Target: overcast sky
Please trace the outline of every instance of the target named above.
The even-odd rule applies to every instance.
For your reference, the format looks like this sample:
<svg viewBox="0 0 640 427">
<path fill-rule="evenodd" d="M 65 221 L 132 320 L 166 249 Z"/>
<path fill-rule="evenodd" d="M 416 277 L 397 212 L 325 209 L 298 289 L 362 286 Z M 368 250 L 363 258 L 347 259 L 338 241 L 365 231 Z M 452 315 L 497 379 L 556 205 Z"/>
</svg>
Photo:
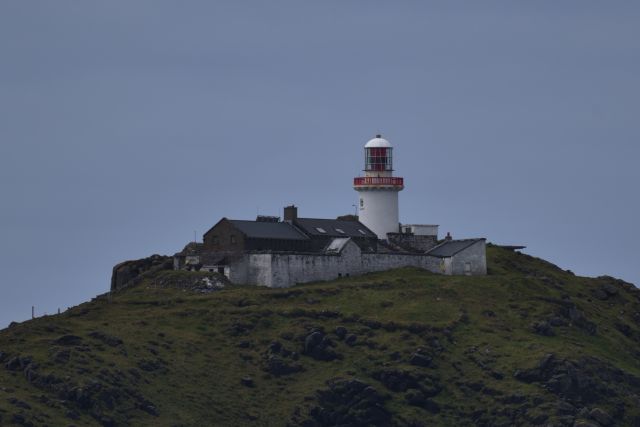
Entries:
<svg viewBox="0 0 640 427">
<path fill-rule="evenodd" d="M 613 275 L 640 284 L 639 170 L 640 146 L 640 2 L 629 1 L 354 1 L 43 1 L 7 0 L 0 3 L 0 325 L 29 318 L 32 304 L 39 315 L 74 305 L 107 291 L 113 264 L 158 253 L 171 255 L 223 217 L 252 220 L 256 213 L 279 215 L 284 204 L 297 203 L 301 217 L 331 217 L 352 212 L 357 198 L 351 182 L 363 169 L 363 144 L 379 131 L 395 145 L 395 174 L 405 177 L 406 188 L 400 195 L 400 218 L 404 223 L 436 223 L 457 238 L 484 237 L 495 243 L 527 245 L 527 251 L 583 275 Z"/>
</svg>

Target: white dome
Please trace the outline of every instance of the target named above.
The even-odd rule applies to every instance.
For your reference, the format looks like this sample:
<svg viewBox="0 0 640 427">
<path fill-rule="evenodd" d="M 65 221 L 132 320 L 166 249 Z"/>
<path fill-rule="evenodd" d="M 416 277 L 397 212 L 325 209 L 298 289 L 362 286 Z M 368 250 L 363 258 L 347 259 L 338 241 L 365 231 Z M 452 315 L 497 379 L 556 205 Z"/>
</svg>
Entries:
<svg viewBox="0 0 640 427">
<path fill-rule="evenodd" d="M 385 139 L 380 136 L 382 135 L 376 135 L 376 137 L 370 140 L 366 143 L 365 148 L 388 148 L 392 147 L 390 143 Z"/>
</svg>

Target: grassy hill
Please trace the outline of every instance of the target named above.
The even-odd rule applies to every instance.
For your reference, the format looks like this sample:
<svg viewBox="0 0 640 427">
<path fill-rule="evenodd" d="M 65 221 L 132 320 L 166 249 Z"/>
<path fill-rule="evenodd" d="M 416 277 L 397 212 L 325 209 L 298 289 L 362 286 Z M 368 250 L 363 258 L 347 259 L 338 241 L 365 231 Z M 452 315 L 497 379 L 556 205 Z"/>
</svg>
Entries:
<svg viewBox="0 0 640 427">
<path fill-rule="evenodd" d="M 162 271 L 146 275 L 139 285 L 81 305 L 59 315 L 40 318 L 12 326 L 0 332 L 0 425 L 286 426 L 373 425 L 379 426 L 484 425 L 640 425 L 640 292 L 631 285 L 609 277 L 580 278 L 540 259 L 488 246 L 489 275 L 485 277 L 444 277 L 416 269 L 404 269 L 282 289 L 227 285 L 223 290 L 181 289 L 183 284 L 212 274 Z"/>
</svg>

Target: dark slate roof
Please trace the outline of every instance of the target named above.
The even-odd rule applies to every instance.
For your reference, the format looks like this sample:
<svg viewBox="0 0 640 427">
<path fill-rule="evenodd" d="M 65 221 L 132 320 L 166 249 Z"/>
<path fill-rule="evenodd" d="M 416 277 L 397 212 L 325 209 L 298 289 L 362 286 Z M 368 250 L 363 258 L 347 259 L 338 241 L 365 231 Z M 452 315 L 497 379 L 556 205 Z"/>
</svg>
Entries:
<svg viewBox="0 0 640 427">
<path fill-rule="evenodd" d="M 304 218 L 299 218 L 295 220 L 295 225 L 299 227 L 306 233 L 311 236 L 349 237 L 360 238 L 377 238 L 376 234 L 358 221 L 326 219 Z M 343 231 L 345 233 L 341 233 L 338 229 Z M 318 228 L 326 232 L 319 231 Z"/>
<path fill-rule="evenodd" d="M 309 240 L 309 238 L 299 231 L 289 223 L 281 222 L 266 222 L 243 220 L 229 220 L 230 223 L 249 238 L 262 239 L 296 240 Z"/>
<path fill-rule="evenodd" d="M 472 239 L 454 240 L 446 241 L 427 252 L 427 255 L 443 258 L 451 257 L 464 250 L 476 243 L 486 239 L 480 238 L 478 239 Z"/>
</svg>

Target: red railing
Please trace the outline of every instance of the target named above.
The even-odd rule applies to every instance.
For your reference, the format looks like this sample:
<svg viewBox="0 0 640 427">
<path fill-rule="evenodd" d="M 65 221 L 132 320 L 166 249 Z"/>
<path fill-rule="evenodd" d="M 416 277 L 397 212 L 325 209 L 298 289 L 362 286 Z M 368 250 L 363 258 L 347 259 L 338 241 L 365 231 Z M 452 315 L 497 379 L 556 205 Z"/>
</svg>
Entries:
<svg viewBox="0 0 640 427">
<path fill-rule="evenodd" d="M 365 185 L 376 185 L 399 186 L 403 186 L 403 178 L 399 177 L 355 177 L 354 180 L 354 186 Z"/>
</svg>

